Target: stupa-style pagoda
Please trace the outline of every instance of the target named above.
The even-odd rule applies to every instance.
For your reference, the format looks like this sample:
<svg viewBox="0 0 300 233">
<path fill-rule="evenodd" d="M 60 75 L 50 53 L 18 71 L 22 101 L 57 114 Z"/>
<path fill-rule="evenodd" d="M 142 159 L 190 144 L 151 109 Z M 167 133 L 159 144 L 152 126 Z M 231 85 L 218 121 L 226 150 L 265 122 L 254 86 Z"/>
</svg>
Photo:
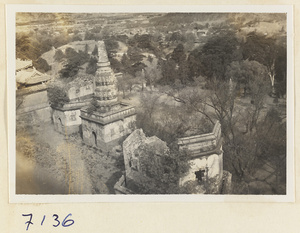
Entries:
<svg viewBox="0 0 300 233">
<path fill-rule="evenodd" d="M 94 94 L 97 104 L 100 108 L 101 111 L 110 111 L 112 107 L 116 107 L 118 104 L 118 102 L 116 84 L 117 81 L 115 76 L 110 66 L 110 62 L 109 62 L 105 48 L 105 45 L 103 41 L 99 41 L 101 42 L 98 42 L 98 61 L 97 65 L 98 69 L 97 69 L 94 81 Z"/>
<path fill-rule="evenodd" d="M 97 147 L 104 152 L 108 152 L 114 147 L 120 144 L 124 139 L 128 135 L 135 129 L 136 113 L 134 107 L 118 101 L 116 84 L 118 83 L 114 73 L 111 69 L 106 50 L 105 45 L 103 41 L 98 41 L 98 58 L 97 69 L 94 80 L 94 95 L 92 104 L 81 109 L 82 128 L 83 140 L 86 144 Z"/>
</svg>

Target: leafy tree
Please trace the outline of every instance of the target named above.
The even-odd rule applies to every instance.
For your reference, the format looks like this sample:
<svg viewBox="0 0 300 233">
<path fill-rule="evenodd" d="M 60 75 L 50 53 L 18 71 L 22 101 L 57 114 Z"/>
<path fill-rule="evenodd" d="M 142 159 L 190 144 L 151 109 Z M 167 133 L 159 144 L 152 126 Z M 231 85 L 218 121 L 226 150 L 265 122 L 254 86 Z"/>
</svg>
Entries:
<svg viewBox="0 0 300 233">
<path fill-rule="evenodd" d="M 124 69 L 125 71 L 126 69 L 127 68 L 131 66 L 131 62 L 129 58 L 126 54 L 123 54 L 122 58 L 121 59 L 121 64 L 123 65 Z"/>
<path fill-rule="evenodd" d="M 124 71 L 126 72 L 122 71 L 125 73 L 127 73 L 133 76 L 134 76 L 136 72 L 141 71 L 146 68 L 146 65 L 142 62 L 139 62 L 135 63 L 130 67 L 126 70 Z"/>
<path fill-rule="evenodd" d="M 186 33 L 186 40 L 185 47 L 187 51 L 189 51 L 193 49 L 194 48 L 194 44 L 196 40 L 196 35 L 195 37 L 194 33 L 190 32 L 188 33 Z"/>
<path fill-rule="evenodd" d="M 61 87 L 52 85 L 53 86 L 48 87 L 47 92 L 49 100 L 51 105 L 58 106 L 62 106 L 64 104 L 69 102 L 70 101 L 65 90 L 62 88 Z"/>
<path fill-rule="evenodd" d="M 172 59 L 171 59 L 164 61 L 160 61 L 162 73 L 162 78 L 160 81 L 161 84 L 175 84 L 175 80 L 178 79 L 178 73 L 176 70 L 176 62 Z"/>
<path fill-rule="evenodd" d="M 74 62 L 76 63 L 66 63 L 68 64 L 64 65 L 64 68 L 59 71 L 60 77 L 63 78 L 71 78 L 75 76 L 78 72 L 80 68 L 80 66 L 79 62 Z"/>
<path fill-rule="evenodd" d="M 67 49 L 66 47 L 65 55 L 67 59 L 67 63 L 62 70 L 59 71 L 61 77 L 63 78 L 74 77 L 78 72 L 82 65 L 89 61 L 89 55 L 80 50 L 78 53 L 72 48 L 68 47 Z"/>
<path fill-rule="evenodd" d="M 124 73 L 127 73 L 133 76 L 134 76 L 137 71 L 139 71 L 143 70 L 146 66 L 145 64 L 141 62 L 143 58 L 143 56 L 139 51 L 138 49 L 134 49 L 132 48 L 128 50 L 127 55 L 125 54 L 123 54 L 121 61 L 121 62 L 123 66 L 121 71 Z"/>
<path fill-rule="evenodd" d="M 67 47 L 65 51 L 65 55 L 68 60 L 69 61 L 73 59 L 73 60 L 77 60 L 78 54 L 73 48 L 69 47 Z"/>
<path fill-rule="evenodd" d="M 201 75 L 205 76 L 209 79 L 215 78 L 219 80 L 225 80 L 225 74 L 227 66 L 233 61 L 241 60 L 242 57 L 240 55 L 241 51 L 239 49 L 239 43 L 235 36 L 231 32 L 226 34 L 221 34 L 217 36 L 213 37 L 204 45 L 202 49 L 196 49 L 191 52 L 189 59 L 190 67 L 192 76 L 197 76 Z M 200 63 L 201 70 L 197 67 Z"/>
<path fill-rule="evenodd" d="M 192 78 L 197 77 L 204 73 L 203 70 L 207 68 L 204 67 L 204 65 L 202 62 L 201 48 L 199 47 L 195 49 L 189 54 L 187 61 L 188 61 L 189 71 L 189 77 Z"/>
<path fill-rule="evenodd" d="M 54 46 L 56 48 L 61 47 L 63 45 L 70 43 L 72 39 L 73 38 L 69 36 L 68 33 L 64 32 L 65 33 L 62 33 L 58 36 L 54 37 L 56 38 L 53 38 L 52 42 L 51 47 Z"/>
<path fill-rule="evenodd" d="M 80 65 L 82 65 L 88 62 L 90 57 L 89 54 L 86 53 L 80 50 L 79 49 L 78 55 L 76 59 L 74 59 L 74 62 L 79 62 Z"/>
<path fill-rule="evenodd" d="M 154 48 L 153 38 L 152 35 L 146 34 L 140 35 L 136 34 L 133 38 L 133 41 L 131 41 L 132 45 L 142 49 L 153 50 Z"/>
<path fill-rule="evenodd" d="M 122 77 L 118 77 L 117 79 L 117 83 L 118 91 L 122 91 L 123 95 L 123 99 L 125 99 L 126 95 L 127 94 L 125 94 L 128 89 L 128 85 L 126 81 L 123 77 L 122 75 Z"/>
<path fill-rule="evenodd" d="M 247 34 L 247 39 L 245 43 L 243 45 L 243 53 L 244 59 L 255 60 L 259 62 L 267 67 L 268 73 L 271 83 L 271 87 L 274 88 L 276 72 L 276 66 L 275 68 L 276 61 L 280 55 L 284 57 L 284 53 L 285 49 L 280 49 L 278 45 L 276 45 L 276 43 L 275 39 L 268 37 L 259 35 L 254 32 Z M 283 54 L 279 54 L 279 53 L 279 52 Z"/>
<path fill-rule="evenodd" d="M 17 58 L 26 59 L 31 59 L 27 57 L 27 54 L 30 47 L 31 46 L 29 36 L 25 34 L 17 33 L 16 38 L 16 56 Z"/>
<path fill-rule="evenodd" d="M 124 81 L 125 81 L 130 92 L 132 91 L 132 89 L 133 85 L 137 83 L 137 81 L 134 76 L 133 76 L 129 74 L 124 74 L 123 77 Z"/>
<path fill-rule="evenodd" d="M 158 108 L 159 98 L 162 96 L 160 95 L 146 93 L 142 93 L 140 101 L 141 101 L 141 107 L 142 111 L 138 115 L 142 116 L 141 117 L 140 125 L 139 126 L 144 129 L 144 126 L 147 121 L 152 120 L 152 117 L 155 113 Z M 150 133 L 150 134 L 147 135 L 155 135 Z M 147 134 L 147 131 L 146 132 Z"/>
<path fill-rule="evenodd" d="M 170 38 L 169 39 L 170 41 L 175 42 L 185 42 L 185 40 L 186 40 L 184 35 L 183 35 L 179 32 L 173 32 Z"/>
<path fill-rule="evenodd" d="M 161 78 L 162 77 L 160 67 L 158 65 L 158 60 L 156 59 L 151 62 L 146 63 L 147 65 L 148 66 L 144 68 L 145 74 L 145 79 L 152 89 L 152 86 L 156 84 Z"/>
<path fill-rule="evenodd" d="M 86 68 L 86 73 L 89 74 L 95 75 L 95 74 L 97 70 L 97 64 L 98 60 L 96 58 L 92 57 L 91 57 L 89 61 L 88 66 Z"/>
<path fill-rule="evenodd" d="M 88 31 L 86 31 L 85 34 L 84 40 L 98 40 L 98 38 L 95 33 L 92 33 Z"/>
<path fill-rule="evenodd" d="M 97 56 L 98 56 L 98 47 L 96 44 L 93 51 L 92 50 L 92 55 Z"/>
<path fill-rule="evenodd" d="M 117 41 L 110 38 L 111 39 L 108 39 L 104 40 L 105 46 L 108 53 L 112 53 L 111 52 L 118 49 L 119 45 Z"/>
<path fill-rule="evenodd" d="M 75 34 L 72 38 L 71 42 L 72 41 L 82 41 L 82 36 L 78 34 Z"/>
<path fill-rule="evenodd" d="M 180 64 L 186 60 L 186 55 L 184 51 L 184 47 L 181 43 L 179 44 L 178 44 L 176 48 L 174 50 L 171 55 L 171 59 L 172 59 L 178 64 Z"/>
<path fill-rule="evenodd" d="M 39 40 L 33 37 L 35 36 L 33 35 L 21 33 L 17 33 L 16 38 L 16 57 L 22 59 L 36 61 L 42 54 L 50 49 L 51 49 L 51 42 L 50 44 L 47 39 L 46 43 L 45 40 Z"/>
<path fill-rule="evenodd" d="M 276 178 L 274 183 L 271 184 L 276 194 L 285 194 L 286 174 L 286 124 L 282 121 L 282 117 L 279 111 L 273 108 L 271 108 L 267 113 L 265 117 L 259 124 L 257 131 L 257 140 L 259 149 L 258 151 L 261 158 L 269 162 L 268 164 L 271 165 L 274 171 L 273 172 Z"/>
<path fill-rule="evenodd" d="M 151 64 L 153 60 L 153 57 L 149 55 L 148 55 L 147 59 Z"/>
<path fill-rule="evenodd" d="M 88 108 L 87 109 L 87 113 L 90 114 L 91 114 L 95 111 L 100 108 L 100 107 L 96 99 L 93 99 L 90 104 Z"/>
<path fill-rule="evenodd" d="M 111 66 L 111 67 L 114 71 L 115 72 L 117 73 L 122 71 L 123 69 L 122 63 L 118 60 L 114 58 L 109 58 Z"/>
<path fill-rule="evenodd" d="M 281 46 L 279 46 L 278 51 L 278 55 L 275 61 L 275 81 L 276 79 L 274 86 L 275 84 L 276 91 L 279 97 L 285 94 L 286 94 L 287 73 L 287 52 L 285 47 Z"/>
<path fill-rule="evenodd" d="M 230 64 L 227 66 L 225 75 L 227 80 L 231 80 L 236 83 L 238 89 L 242 86 L 246 91 L 251 93 L 251 88 L 254 89 L 252 90 L 253 94 L 258 94 L 254 92 L 255 86 L 252 85 L 259 85 L 268 86 L 266 82 L 266 78 L 268 77 L 267 68 L 263 65 L 256 61 L 242 60 L 244 61 L 235 61 Z M 265 95 L 267 93 L 263 92 L 261 92 Z"/>
<path fill-rule="evenodd" d="M 186 61 L 182 61 L 179 66 L 178 69 L 178 77 L 181 83 L 181 84 L 185 85 L 190 81 L 192 81 L 192 79 L 190 79 L 188 73 L 189 75 L 188 63 Z"/>
<path fill-rule="evenodd" d="M 48 64 L 46 60 L 40 57 L 41 58 L 39 58 L 35 61 L 33 61 L 33 66 L 39 71 L 43 73 L 47 72 L 47 71 L 51 70 L 51 66 Z"/>
<path fill-rule="evenodd" d="M 110 26 L 105 26 L 105 28 L 104 26 L 100 32 L 99 39 L 106 39 L 110 37 L 112 33 L 112 28 L 108 27 Z"/>
<path fill-rule="evenodd" d="M 174 149 L 161 155 L 155 155 L 152 146 L 144 146 L 142 149 L 147 156 L 141 156 L 140 159 L 141 168 L 144 174 L 149 178 L 148 182 L 144 182 L 140 184 L 140 193 L 147 194 L 172 194 L 181 193 L 181 190 L 179 186 L 179 180 L 182 175 L 187 172 L 190 166 L 188 159 L 189 159 L 188 151 L 179 151 L 178 148 Z"/>
<path fill-rule="evenodd" d="M 55 61 L 56 61 L 60 62 L 65 56 L 63 52 L 61 52 L 63 51 L 59 49 L 57 50 L 56 51 L 54 57 Z"/>
<path fill-rule="evenodd" d="M 85 48 L 84 53 L 88 54 L 89 47 L 87 43 L 85 46 Z"/>
<path fill-rule="evenodd" d="M 135 47 L 129 47 L 127 53 L 128 56 L 132 64 L 135 63 L 141 62 L 142 61 L 144 56 L 142 54 L 140 50 L 141 49 L 139 49 Z"/>
<path fill-rule="evenodd" d="M 91 32 L 96 34 L 99 33 L 100 33 L 101 29 L 101 27 L 99 26 L 94 27 L 92 28 Z"/>
</svg>

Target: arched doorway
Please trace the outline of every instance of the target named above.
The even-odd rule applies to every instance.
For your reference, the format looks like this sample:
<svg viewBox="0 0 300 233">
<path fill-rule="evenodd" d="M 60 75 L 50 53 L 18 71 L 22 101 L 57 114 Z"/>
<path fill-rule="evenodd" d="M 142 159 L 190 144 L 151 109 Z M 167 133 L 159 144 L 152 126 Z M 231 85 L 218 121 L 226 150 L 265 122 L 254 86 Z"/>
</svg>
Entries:
<svg viewBox="0 0 300 233">
<path fill-rule="evenodd" d="M 93 138 L 92 140 L 93 146 L 97 146 L 97 136 L 95 132 L 94 131 L 92 132 Z"/>
</svg>

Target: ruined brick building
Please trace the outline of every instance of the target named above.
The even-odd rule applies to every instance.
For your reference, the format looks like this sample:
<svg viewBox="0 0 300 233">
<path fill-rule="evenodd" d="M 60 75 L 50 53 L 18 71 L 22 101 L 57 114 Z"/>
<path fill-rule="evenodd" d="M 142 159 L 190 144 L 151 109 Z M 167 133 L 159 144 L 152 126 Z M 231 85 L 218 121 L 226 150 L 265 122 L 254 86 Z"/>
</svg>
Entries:
<svg viewBox="0 0 300 233">
<path fill-rule="evenodd" d="M 189 153 L 190 168 L 180 180 L 178 185 L 182 187 L 188 184 L 192 184 L 195 188 L 195 193 L 199 194 L 210 193 L 228 193 L 230 190 L 231 174 L 226 171 L 223 171 L 223 156 L 221 130 L 221 126 L 219 122 L 216 122 L 212 132 L 207 134 L 197 135 L 189 137 L 178 138 L 178 142 L 179 150 L 187 149 Z M 114 186 L 116 194 L 130 194 L 136 192 L 140 184 L 146 182 L 149 178 L 140 166 L 140 161 L 143 156 L 149 156 L 158 157 L 163 154 L 169 149 L 165 143 L 155 136 L 147 138 L 141 129 L 136 129 L 123 143 L 123 151 L 125 167 L 125 173 Z M 153 148 L 153 153 L 149 154 L 145 154 L 143 148 L 149 145 Z"/>
<path fill-rule="evenodd" d="M 178 138 L 178 143 L 179 149 L 186 149 L 190 152 L 191 156 L 191 167 L 189 173 L 180 180 L 181 185 L 191 180 L 196 179 L 200 181 L 208 179 L 214 179 L 221 180 L 223 173 L 223 152 L 222 147 L 221 128 L 221 124 L 217 121 L 211 133 L 204 134 L 192 136 L 188 137 Z"/>
</svg>

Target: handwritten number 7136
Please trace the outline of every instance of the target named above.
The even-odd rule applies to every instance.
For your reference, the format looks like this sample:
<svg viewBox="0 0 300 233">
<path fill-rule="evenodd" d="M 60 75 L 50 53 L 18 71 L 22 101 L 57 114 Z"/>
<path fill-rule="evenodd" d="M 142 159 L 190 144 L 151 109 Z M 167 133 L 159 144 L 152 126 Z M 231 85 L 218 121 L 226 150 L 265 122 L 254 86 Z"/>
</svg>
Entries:
<svg viewBox="0 0 300 233">
<path fill-rule="evenodd" d="M 74 220 L 72 219 L 67 219 L 72 216 L 72 214 L 68 214 L 63 220 L 64 221 L 60 222 L 59 217 L 57 214 L 53 214 L 54 221 L 57 222 L 51 226 L 56 227 L 58 227 L 60 225 L 63 227 L 68 227 L 74 224 Z M 29 214 L 22 214 L 22 216 L 26 217 L 30 217 L 28 221 L 25 222 L 26 225 L 27 223 L 26 231 L 28 231 L 30 225 L 33 225 L 33 214 L 31 213 Z M 46 218 L 46 215 L 44 215 L 42 221 L 41 220 L 41 225 L 42 227 Z"/>
</svg>

